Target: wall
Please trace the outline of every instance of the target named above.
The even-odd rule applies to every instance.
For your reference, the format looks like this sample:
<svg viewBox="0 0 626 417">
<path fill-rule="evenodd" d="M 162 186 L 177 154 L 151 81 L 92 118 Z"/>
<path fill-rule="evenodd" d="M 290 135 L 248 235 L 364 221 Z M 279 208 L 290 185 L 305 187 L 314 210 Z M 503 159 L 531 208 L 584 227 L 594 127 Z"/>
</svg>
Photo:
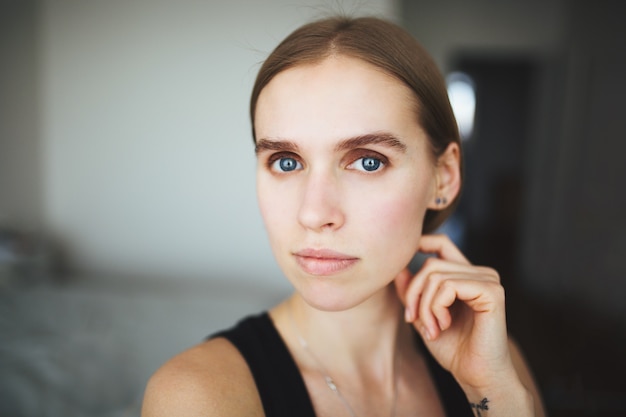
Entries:
<svg viewBox="0 0 626 417">
<path fill-rule="evenodd" d="M 311 7 L 311 1 L 265 1 L 243 0 L 224 2 L 186 0 L 181 2 L 143 0 L 98 2 L 64 1 L 43 1 L 41 12 L 41 90 L 44 219 L 49 232 L 62 247 L 72 272 L 155 279 L 224 280 L 254 281 L 282 288 L 286 285 L 274 261 L 267 243 L 255 199 L 255 163 L 247 111 L 248 96 L 258 65 L 280 39 L 299 24 L 336 9 L 334 2 Z M 343 9 L 395 17 L 398 8 L 391 0 L 375 0 L 368 2 L 345 2 Z"/>
<path fill-rule="evenodd" d="M 491 53 L 497 52 L 506 54 L 555 50 L 561 43 L 565 35 L 566 19 L 566 0 L 552 0 L 548 1 L 534 0 L 521 2 L 513 1 L 475 0 L 471 1 L 455 0 L 438 1 L 434 0 L 408 0 L 402 2 L 402 14 L 403 24 L 426 48 L 444 71 L 448 71 L 451 55 L 460 50 L 487 51 Z"/>
<path fill-rule="evenodd" d="M 36 10 L 34 2 L 6 2 L 0 2 L 0 225 L 36 230 L 40 227 L 42 214 L 41 177 L 41 163 L 39 129 L 39 114 L 37 68 L 38 63 L 37 36 L 37 29 L 35 17 Z"/>
</svg>

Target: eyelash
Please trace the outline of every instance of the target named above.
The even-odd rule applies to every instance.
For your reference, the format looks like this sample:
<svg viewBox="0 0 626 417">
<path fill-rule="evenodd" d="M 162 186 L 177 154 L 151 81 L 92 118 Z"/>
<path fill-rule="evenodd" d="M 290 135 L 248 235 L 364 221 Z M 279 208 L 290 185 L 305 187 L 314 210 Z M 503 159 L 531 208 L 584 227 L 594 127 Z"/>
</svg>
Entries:
<svg viewBox="0 0 626 417">
<path fill-rule="evenodd" d="M 349 158 L 350 162 L 345 167 L 356 170 L 363 173 L 372 174 L 377 173 L 389 166 L 389 159 L 375 151 L 361 149 L 357 149 L 343 159 Z M 287 152 L 278 152 L 280 153 L 273 154 L 269 157 L 266 163 L 268 169 L 281 174 L 285 174 L 297 170 L 302 169 L 302 163 L 298 155 Z M 378 161 L 379 165 L 374 171 L 367 171 L 366 169 L 350 168 L 358 162 L 365 159 L 373 159 Z M 292 159 L 296 161 L 296 167 L 292 170 L 288 171 L 284 171 L 274 166 L 277 162 L 286 159 Z"/>
<path fill-rule="evenodd" d="M 351 162 L 346 167 L 350 167 L 356 164 L 360 161 L 367 159 L 372 159 L 378 161 L 379 165 L 377 166 L 375 170 L 371 171 L 366 170 L 361 164 L 362 169 L 356 168 L 351 168 L 361 172 L 369 174 L 374 174 L 379 172 L 386 168 L 389 164 L 388 159 L 379 153 L 368 150 L 357 150 L 358 155 L 352 155 L 350 158 Z"/>
</svg>

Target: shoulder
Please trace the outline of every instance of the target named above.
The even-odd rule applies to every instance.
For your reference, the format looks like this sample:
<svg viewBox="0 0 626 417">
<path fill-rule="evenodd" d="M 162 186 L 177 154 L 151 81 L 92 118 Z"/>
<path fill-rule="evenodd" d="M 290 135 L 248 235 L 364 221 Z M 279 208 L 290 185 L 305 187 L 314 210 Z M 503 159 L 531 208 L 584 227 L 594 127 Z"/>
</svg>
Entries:
<svg viewBox="0 0 626 417">
<path fill-rule="evenodd" d="M 263 416 L 263 409 L 254 380 L 244 359 L 236 348 L 224 338 L 215 338 L 194 347 L 176 356 L 163 365 L 150 379 L 145 391 L 142 409 L 142 417 L 161 417 L 177 415 L 193 416 Z"/>
</svg>

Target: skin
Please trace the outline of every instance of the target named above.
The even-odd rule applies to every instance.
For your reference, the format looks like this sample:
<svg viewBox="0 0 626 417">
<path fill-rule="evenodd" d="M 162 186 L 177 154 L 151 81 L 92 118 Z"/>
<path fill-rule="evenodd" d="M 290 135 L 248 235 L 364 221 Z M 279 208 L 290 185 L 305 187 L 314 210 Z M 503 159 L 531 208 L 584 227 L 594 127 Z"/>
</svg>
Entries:
<svg viewBox="0 0 626 417">
<path fill-rule="evenodd" d="M 472 403 L 488 397 L 490 410 L 481 412 L 483 416 L 544 416 L 538 393 L 518 348 L 508 340 L 504 312 L 504 293 L 495 270 L 472 265 L 446 236 L 420 236 L 425 210 L 445 208 L 436 202 L 438 197 L 453 201 L 460 188 L 459 147 L 453 143 L 437 160 L 430 152 L 426 135 L 416 120 L 414 99 L 408 87 L 370 65 L 353 58 L 333 56 L 315 65 L 296 66 L 277 75 L 260 94 L 256 112 L 258 200 L 274 255 L 295 290 L 294 295 L 271 310 L 270 315 L 299 367 L 318 416 L 348 416 L 346 408 L 328 388 L 319 374 L 321 362 L 358 416 L 389 416 L 397 388 L 397 415 L 443 416 L 442 406 L 425 367 L 422 355 L 413 345 L 412 327 L 420 333 L 432 355 L 453 374 Z M 248 368 L 236 349 L 223 339 L 213 339 L 180 354 L 164 365 L 148 382 L 142 416 L 218 416 L 263 415 L 262 406 Z M 434 255 L 415 276 L 405 268 L 417 250 Z M 308 340 L 309 352 L 299 345 L 298 334 Z"/>
<path fill-rule="evenodd" d="M 367 67 L 355 66 L 355 60 L 332 59 L 320 65 L 299 68 L 279 74 L 260 94 L 256 119 L 258 157 L 257 190 L 259 205 L 273 251 L 280 266 L 297 291 L 311 305 L 324 311 L 343 311 L 359 305 L 388 285 L 415 254 L 426 209 L 433 206 L 435 195 L 435 171 L 428 148 L 425 134 L 414 120 L 409 91 L 394 79 Z M 305 249 L 329 249 L 357 259 L 351 267 L 328 276 L 308 272 L 300 266 L 298 257 L 292 254 Z M 368 134 L 373 137 L 384 134 L 395 136 L 402 147 L 390 146 L 386 143 L 357 146 L 349 145 L 350 141 Z M 297 168 L 285 173 L 277 166 L 270 166 L 277 157 L 295 161 Z M 363 157 L 382 159 L 384 164 L 376 171 L 364 171 Z M 277 146 L 291 146 L 291 151 L 274 151 Z M 338 93 L 337 86 L 342 86 L 342 92 Z M 405 100 L 391 99 L 399 96 Z M 346 148 L 336 149 L 345 144 Z"/>
</svg>

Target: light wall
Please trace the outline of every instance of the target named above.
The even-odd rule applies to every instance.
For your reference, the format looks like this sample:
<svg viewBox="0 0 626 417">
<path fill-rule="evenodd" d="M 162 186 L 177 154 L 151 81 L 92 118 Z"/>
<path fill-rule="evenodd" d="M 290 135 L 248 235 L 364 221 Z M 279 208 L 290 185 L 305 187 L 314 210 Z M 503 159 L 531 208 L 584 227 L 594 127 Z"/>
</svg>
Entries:
<svg viewBox="0 0 626 417">
<path fill-rule="evenodd" d="M 255 197 L 255 162 L 247 110 L 249 94 L 259 63 L 286 34 L 304 22 L 337 10 L 335 2 L 242 0 L 226 2 L 185 0 L 176 2 L 151 0 L 86 2 L 75 0 L 51 0 L 42 2 L 38 23 L 40 31 L 41 137 L 42 149 L 43 217 L 48 233 L 61 244 L 71 270 L 94 277 L 136 277 L 141 279 L 251 281 L 284 287 L 286 283 L 274 262 L 264 232 Z M 360 14 L 377 14 L 397 20 L 398 8 L 394 0 L 344 1 L 343 10 Z"/>
<path fill-rule="evenodd" d="M 40 140 L 39 136 L 38 67 L 36 9 L 34 2 L 24 1 L 0 1 L 0 227 L 9 225 L 31 231 L 41 226 L 42 209 Z"/>
</svg>

